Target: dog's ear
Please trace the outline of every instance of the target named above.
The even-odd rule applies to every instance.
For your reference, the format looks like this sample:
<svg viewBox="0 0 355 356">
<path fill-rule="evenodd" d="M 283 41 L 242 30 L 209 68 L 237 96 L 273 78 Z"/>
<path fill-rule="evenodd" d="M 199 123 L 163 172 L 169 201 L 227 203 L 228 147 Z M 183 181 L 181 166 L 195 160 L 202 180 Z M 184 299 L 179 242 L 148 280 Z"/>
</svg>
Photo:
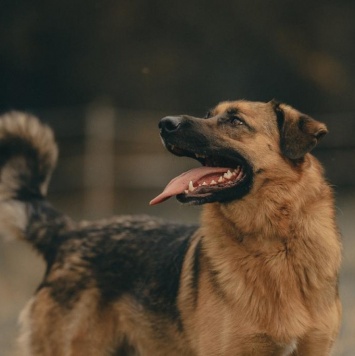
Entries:
<svg viewBox="0 0 355 356">
<path fill-rule="evenodd" d="M 287 105 L 278 103 L 272 100 L 272 104 L 277 117 L 277 122 L 280 134 L 280 142 L 281 152 L 287 157 L 294 160 L 302 158 L 306 153 L 311 151 L 317 144 L 328 132 L 326 125 L 306 115 Z"/>
</svg>

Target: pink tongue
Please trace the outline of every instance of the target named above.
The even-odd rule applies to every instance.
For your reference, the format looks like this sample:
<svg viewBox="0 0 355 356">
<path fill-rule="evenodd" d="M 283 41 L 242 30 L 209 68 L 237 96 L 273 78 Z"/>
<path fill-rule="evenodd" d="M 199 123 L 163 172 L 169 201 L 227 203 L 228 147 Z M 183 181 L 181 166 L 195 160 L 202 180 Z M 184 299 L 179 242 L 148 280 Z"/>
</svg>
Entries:
<svg viewBox="0 0 355 356">
<path fill-rule="evenodd" d="M 150 205 L 155 205 L 161 203 L 166 200 L 172 196 L 179 194 L 184 193 L 187 188 L 188 190 L 189 181 L 196 182 L 206 176 L 214 174 L 219 175 L 228 171 L 231 168 L 209 167 L 201 167 L 199 168 L 192 169 L 186 172 L 171 180 L 162 193 L 150 201 Z"/>
</svg>

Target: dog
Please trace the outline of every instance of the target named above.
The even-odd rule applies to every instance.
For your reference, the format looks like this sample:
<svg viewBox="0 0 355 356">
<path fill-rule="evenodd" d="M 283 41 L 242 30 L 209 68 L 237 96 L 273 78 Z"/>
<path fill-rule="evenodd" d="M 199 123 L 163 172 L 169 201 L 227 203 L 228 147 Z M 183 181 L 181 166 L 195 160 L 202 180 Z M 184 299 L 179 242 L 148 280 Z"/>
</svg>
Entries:
<svg viewBox="0 0 355 356">
<path fill-rule="evenodd" d="M 325 179 L 321 164 L 310 152 L 327 132 L 325 125 L 285 104 L 273 101 L 265 103 L 240 100 L 220 103 L 202 119 L 186 115 L 164 117 L 159 124 L 160 134 L 166 149 L 175 155 L 193 158 L 202 165 L 174 178 L 150 204 L 156 205 L 173 196 L 183 204 L 203 205 L 200 225 L 182 225 L 147 216 L 122 216 L 95 222 L 76 222 L 55 209 L 46 199 L 47 187 L 57 159 L 58 151 L 51 129 L 29 114 L 15 112 L 0 117 L 0 228 L 2 235 L 27 240 L 43 257 L 47 266 L 42 282 L 20 316 L 21 329 L 20 342 L 22 355 L 37 356 L 144 355 L 148 356 L 285 355 L 329 355 L 339 330 L 341 319 L 341 305 L 338 292 L 338 277 L 341 261 L 341 242 L 336 224 L 332 189 Z"/>
</svg>

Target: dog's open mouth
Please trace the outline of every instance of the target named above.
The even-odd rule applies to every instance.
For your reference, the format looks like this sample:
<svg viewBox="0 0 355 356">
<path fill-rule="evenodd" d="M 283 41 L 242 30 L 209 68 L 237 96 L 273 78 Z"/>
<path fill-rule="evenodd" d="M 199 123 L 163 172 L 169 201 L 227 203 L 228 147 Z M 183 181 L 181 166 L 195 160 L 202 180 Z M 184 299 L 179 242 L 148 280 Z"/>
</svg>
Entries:
<svg viewBox="0 0 355 356">
<path fill-rule="evenodd" d="M 252 177 L 251 168 L 243 158 L 235 154 L 230 152 L 222 154 L 201 154 L 181 149 L 173 145 L 166 144 L 167 149 L 172 153 L 179 156 L 185 156 L 193 158 L 199 161 L 203 167 L 192 169 L 171 180 L 162 192 L 150 202 L 150 205 L 157 205 L 175 195 L 181 203 L 201 204 L 218 201 L 223 202 L 230 201 L 241 197 L 250 189 Z"/>
</svg>

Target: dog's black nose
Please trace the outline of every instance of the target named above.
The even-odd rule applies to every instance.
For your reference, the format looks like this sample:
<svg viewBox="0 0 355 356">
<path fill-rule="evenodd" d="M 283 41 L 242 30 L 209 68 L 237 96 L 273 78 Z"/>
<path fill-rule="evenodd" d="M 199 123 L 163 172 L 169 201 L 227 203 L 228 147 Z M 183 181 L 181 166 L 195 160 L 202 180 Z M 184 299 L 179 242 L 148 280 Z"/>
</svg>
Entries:
<svg viewBox="0 0 355 356">
<path fill-rule="evenodd" d="M 159 128 L 161 132 L 162 133 L 172 133 L 178 130 L 182 122 L 182 117 L 180 116 L 167 116 L 160 120 L 159 124 Z"/>
</svg>

